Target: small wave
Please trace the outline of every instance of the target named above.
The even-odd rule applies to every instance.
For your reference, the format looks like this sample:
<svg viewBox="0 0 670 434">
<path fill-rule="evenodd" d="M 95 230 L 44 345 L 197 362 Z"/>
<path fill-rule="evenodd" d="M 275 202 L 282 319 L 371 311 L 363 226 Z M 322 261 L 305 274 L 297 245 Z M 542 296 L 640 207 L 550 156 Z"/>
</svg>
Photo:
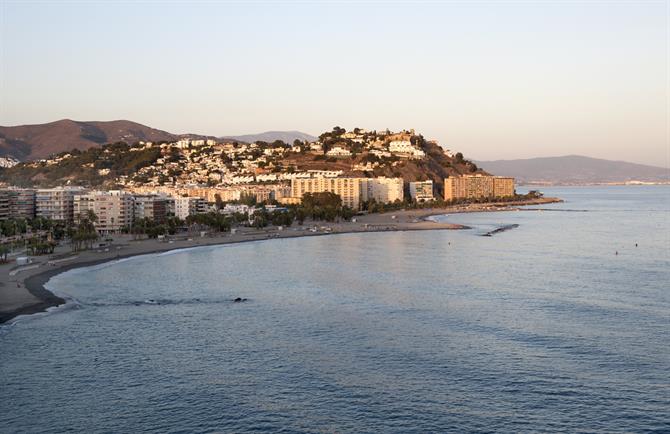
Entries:
<svg viewBox="0 0 670 434">
<path fill-rule="evenodd" d="M 519 208 L 519 211 L 526 211 L 559 212 L 591 212 L 595 210 L 579 209 L 570 209 L 548 208 Z"/>
<path fill-rule="evenodd" d="M 157 299 L 149 298 L 149 299 L 114 302 L 93 302 L 85 303 L 84 306 L 101 307 L 135 306 L 145 306 L 184 305 L 196 305 L 219 304 L 233 304 L 235 299 L 233 298 L 228 299 L 210 300 L 197 298 L 189 299 Z M 245 301 L 249 301 L 248 299 L 244 299 Z"/>
<path fill-rule="evenodd" d="M 211 246 L 194 246 L 190 247 L 176 248 L 174 249 L 162 252 L 155 254 L 158 256 L 168 256 L 176 254 L 178 254 L 191 251 L 197 249 L 201 249 L 204 247 L 213 247 Z"/>
<path fill-rule="evenodd" d="M 64 312 L 73 309 L 78 309 L 81 307 L 81 303 L 74 298 L 66 294 L 61 293 L 50 288 L 46 288 L 55 295 L 65 300 L 65 303 L 57 306 L 52 306 L 48 307 L 43 311 L 20 315 L 13 318 L 4 324 L 0 324 L 0 330 L 7 329 L 15 325 L 16 323 L 39 318 L 56 313 Z"/>
</svg>

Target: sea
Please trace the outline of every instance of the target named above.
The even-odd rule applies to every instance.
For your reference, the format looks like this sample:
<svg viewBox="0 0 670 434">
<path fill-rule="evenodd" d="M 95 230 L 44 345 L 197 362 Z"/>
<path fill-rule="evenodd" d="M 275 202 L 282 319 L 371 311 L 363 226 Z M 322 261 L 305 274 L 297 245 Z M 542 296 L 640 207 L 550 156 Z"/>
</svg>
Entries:
<svg viewBox="0 0 670 434">
<path fill-rule="evenodd" d="M 564 203 L 528 207 L 521 211 L 442 215 L 434 219 L 467 225 L 471 229 L 347 234 L 263 241 L 146 255 L 66 272 L 51 279 L 46 287 L 71 299 L 65 307 L 0 326 L 0 433 L 273 432 L 346 433 L 585 432 L 670 432 L 670 186 L 610 186 L 606 187 L 542 187 L 545 195 L 563 197 Z M 509 229 L 483 236 L 500 227 Z"/>
</svg>

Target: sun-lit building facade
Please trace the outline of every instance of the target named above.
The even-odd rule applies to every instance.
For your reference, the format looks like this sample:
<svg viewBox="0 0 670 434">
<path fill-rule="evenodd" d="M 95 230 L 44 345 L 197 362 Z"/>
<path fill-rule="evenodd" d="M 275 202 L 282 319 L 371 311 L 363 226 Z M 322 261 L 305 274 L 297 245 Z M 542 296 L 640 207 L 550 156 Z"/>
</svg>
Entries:
<svg viewBox="0 0 670 434">
<path fill-rule="evenodd" d="M 515 191 L 514 186 L 514 178 L 508 177 L 498 177 L 487 175 L 475 174 L 477 175 L 465 175 L 446 178 L 444 182 L 444 199 L 448 201 L 450 200 L 467 199 L 497 198 L 513 196 Z"/>
</svg>

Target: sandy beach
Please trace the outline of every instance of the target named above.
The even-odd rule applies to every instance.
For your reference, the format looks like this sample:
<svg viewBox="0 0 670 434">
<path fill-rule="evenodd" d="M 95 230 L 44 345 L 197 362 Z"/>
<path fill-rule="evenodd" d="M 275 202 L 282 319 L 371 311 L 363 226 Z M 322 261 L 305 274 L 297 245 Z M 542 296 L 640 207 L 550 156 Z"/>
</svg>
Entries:
<svg viewBox="0 0 670 434">
<path fill-rule="evenodd" d="M 302 226 L 295 224 L 282 230 L 275 227 L 270 227 L 260 230 L 252 228 L 240 228 L 234 233 L 209 233 L 202 237 L 200 233 L 177 236 L 167 242 L 154 239 L 133 240 L 131 235 L 117 235 L 111 244 L 103 248 L 72 253 L 70 246 L 59 246 L 53 254 L 33 257 L 33 263 L 26 266 L 17 266 L 14 260 L 0 266 L 0 323 L 5 323 L 20 315 L 26 315 L 45 311 L 47 308 L 64 304 L 66 301 L 45 289 L 44 285 L 53 276 L 74 268 L 89 266 L 132 256 L 164 252 L 170 250 L 202 246 L 219 245 L 254 241 L 311 236 L 322 236 L 349 233 L 395 231 L 434 230 L 452 230 L 467 229 L 463 225 L 434 222 L 426 218 L 435 215 L 472 212 L 517 211 L 520 206 L 537 205 L 560 202 L 558 198 L 543 198 L 521 202 L 476 204 L 438 208 L 393 211 L 385 213 L 358 216 L 352 222 L 305 222 Z"/>
</svg>

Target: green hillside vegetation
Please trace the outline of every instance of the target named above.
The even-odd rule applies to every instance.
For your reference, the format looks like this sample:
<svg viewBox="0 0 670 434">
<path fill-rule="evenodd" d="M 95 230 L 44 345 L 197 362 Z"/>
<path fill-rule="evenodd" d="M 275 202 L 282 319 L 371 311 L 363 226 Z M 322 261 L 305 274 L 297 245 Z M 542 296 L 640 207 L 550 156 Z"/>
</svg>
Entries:
<svg viewBox="0 0 670 434">
<path fill-rule="evenodd" d="M 423 136 L 405 131 L 397 134 L 366 132 L 357 128 L 351 133 L 345 134 L 344 128 L 336 127 L 331 131 L 320 134 L 318 145 L 323 149 L 315 151 L 310 148 L 311 144 L 296 139 L 292 145 L 279 140 L 270 143 L 261 141 L 249 146 L 237 143 L 189 145 L 185 147 L 166 146 L 161 142 L 148 146 L 139 143 L 132 145 L 118 142 L 84 150 L 74 150 L 54 155 L 48 159 L 21 163 L 11 168 L 0 168 L 0 182 L 21 187 L 49 187 L 68 184 L 104 189 L 119 188 L 129 181 L 137 185 L 168 185 L 176 183 L 216 186 L 222 173 L 249 175 L 256 168 L 262 173 L 290 173 L 298 171 L 319 170 L 342 171 L 344 176 L 368 177 L 402 177 L 406 182 L 432 180 L 437 194 L 442 195 L 444 178 L 460 174 L 485 173 L 473 163 L 465 159 L 461 153 L 450 155 L 435 142 L 426 141 Z M 391 137 L 403 137 L 426 155 L 420 158 L 409 158 L 386 151 L 380 153 L 378 149 L 385 149 Z M 327 155 L 327 151 L 336 147 L 349 151 L 344 155 Z M 254 165 L 251 170 L 243 170 L 250 162 Z"/>
<path fill-rule="evenodd" d="M 131 174 L 143 167 L 153 164 L 161 155 L 161 148 L 155 147 L 141 150 L 141 145 L 129 145 L 122 142 L 118 142 L 98 148 L 91 148 L 84 151 L 74 150 L 56 155 L 52 160 L 59 160 L 51 165 L 44 161 L 22 163 L 13 167 L 0 170 L 0 181 L 21 187 L 62 185 L 69 181 L 73 184 L 94 187 L 113 187 L 113 182 L 118 176 Z M 105 169 L 110 171 L 105 174 Z"/>
</svg>

